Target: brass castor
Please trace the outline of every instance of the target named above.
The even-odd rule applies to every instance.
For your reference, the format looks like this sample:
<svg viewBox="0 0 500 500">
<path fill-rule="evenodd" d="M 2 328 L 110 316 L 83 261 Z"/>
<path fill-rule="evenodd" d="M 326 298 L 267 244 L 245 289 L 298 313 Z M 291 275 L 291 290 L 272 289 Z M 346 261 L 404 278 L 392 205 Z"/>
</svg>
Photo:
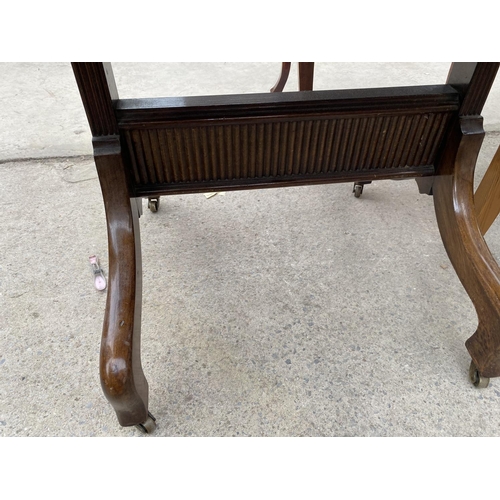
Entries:
<svg viewBox="0 0 500 500">
<path fill-rule="evenodd" d="M 358 199 L 361 195 L 363 191 L 363 184 L 358 183 L 354 183 L 353 190 L 354 196 Z"/>
<path fill-rule="evenodd" d="M 159 208 L 160 200 L 159 196 L 158 198 L 148 198 L 148 207 L 151 212 L 157 212 Z"/>
<path fill-rule="evenodd" d="M 476 366 L 472 360 L 470 365 L 469 372 L 469 377 L 471 382 L 475 387 L 482 388 L 486 388 L 489 384 L 490 379 L 486 377 L 481 376 Z"/>
<path fill-rule="evenodd" d="M 154 416 L 149 412 L 148 413 L 148 417 L 146 421 L 144 423 L 136 425 L 136 428 L 140 431 L 145 434 L 151 434 L 155 431 L 156 427 L 156 420 Z"/>
</svg>

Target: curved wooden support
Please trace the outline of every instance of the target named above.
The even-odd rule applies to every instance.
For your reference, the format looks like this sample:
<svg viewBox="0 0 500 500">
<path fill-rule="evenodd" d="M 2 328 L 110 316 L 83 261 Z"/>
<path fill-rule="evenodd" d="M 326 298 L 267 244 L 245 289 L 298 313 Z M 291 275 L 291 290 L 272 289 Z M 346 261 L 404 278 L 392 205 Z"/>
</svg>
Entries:
<svg viewBox="0 0 500 500">
<path fill-rule="evenodd" d="M 500 146 L 499 146 L 488 168 L 475 193 L 474 197 L 476 212 L 480 229 L 483 235 L 487 232 L 491 225 L 500 213 Z"/>
<path fill-rule="evenodd" d="M 288 79 L 291 67 L 291 62 L 282 62 L 281 74 L 280 75 L 277 82 L 276 83 L 273 88 L 271 88 L 270 92 L 282 92 L 285 86 Z"/>
<path fill-rule="evenodd" d="M 313 90 L 314 68 L 314 62 L 298 62 L 298 73 L 299 91 L 309 91 Z M 282 92 L 288 79 L 291 67 L 291 62 L 282 62 L 282 66 L 281 73 L 277 82 L 270 92 Z"/>
<path fill-rule="evenodd" d="M 493 377 L 500 376 L 500 269 L 492 255 L 480 231 L 474 207 L 473 184 L 475 166 L 484 135 L 481 116 L 462 117 L 452 130 L 434 178 L 433 191 L 437 221 L 444 245 L 457 274 L 474 305 L 478 316 L 478 327 L 474 335 L 466 341 L 466 346 L 480 374 L 485 377 Z"/>
<path fill-rule="evenodd" d="M 139 212 L 136 200 L 130 197 L 121 157 L 118 137 L 114 136 L 110 141 L 107 137 L 103 140 L 94 139 L 94 154 L 105 205 L 108 233 L 109 261 L 109 276 L 107 302 L 101 343 L 100 366 L 101 384 L 106 397 L 113 407 L 122 426 L 137 425 L 146 422 L 148 415 L 148 385 L 141 366 L 140 353 L 141 305 L 142 283 L 141 255 L 138 218 Z"/>
</svg>

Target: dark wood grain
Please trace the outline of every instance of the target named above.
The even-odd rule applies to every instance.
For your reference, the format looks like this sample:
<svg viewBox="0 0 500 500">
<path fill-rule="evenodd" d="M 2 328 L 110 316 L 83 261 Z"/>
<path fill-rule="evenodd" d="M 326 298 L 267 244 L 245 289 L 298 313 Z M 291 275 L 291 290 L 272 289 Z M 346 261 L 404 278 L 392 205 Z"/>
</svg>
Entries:
<svg viewBox="0 0 500 500">
<path fill-rule="evenodd" d="M 480 114 L 498 69 L 499 63 L 453 63 L 445 85 L 238 95 L 119 100 L 110 66 L 99 63 L 74 63 L 73 68 L 93 135 L 94 153 L 106 209 L 109 243 L 110 279 L 101 346 L 101 379 L 105 394 L 113 406 L 122 425 L 135 425 L 145 421 L 148 414 L 148 391 L 140 360 L 141 269 L 138 213 L 135 197 L 168 194 L 291 186 L 335 182 L 368 183 L 377 179 L 417 178 L 421 192 L 433 194 L 439 230 L 451 261 L 478 314 L 478 329 L 466 344 L 479 374 L 486 377 L 500 376 L 500 271 L 481 234 L 474 208 L 473 187 L 474 168 L 484 135 Z M 312 88 L 313 63 L 302 63 L 303 75 L 299 77 L 302 89 Z"/>
<path fill-rule="evenodd" d="M 475 214 L 473 198 L 473 185 L 474 167 L 484 135 L 481 118 L 462 118 L 451 133 L 433 185 L 433 193 L 437 220 L 445 248 L 457 274 L 474 305 L 478 316 L 478 327 L 476 333 L 467 341 L 466 345 L 480 373 L 486 377 L 500 376 L 500 270 L 481 234 Z"/>
<path fill-rule="evenodd" d="M 313 91 L 314 69 L 314 62 L 298 62 L 298 71 L 299 91 Z"/>
<path fill-rule="evenodd" d="M 92 134 L 94 137 L 101 136 L 118 134 L 117 120 L 113 108 L 113 103 L 119 98 L 110 63 L 73 63 L 72 65 Z"/>
<path fill-rule="evenodd" d="M 459 108 L 459 93 L 450 86 L 431 86 L 313 92 L 308 100 L 303 93 L 214 96 L 184 98 L 127 100 L 117 102 L 116 108 L 125 156 L 125 162 L 134 180 L 133 190 L 136 196 L 169 194 L 232 188 L 239 189 L 325 182 L 344 182 L 353 180 L 353 172 L 358 172 L 359 180 L 398 178 L 433 174 L 433 163 L 452 115 Z M 156 147 L 150 147 L 153 135 Z"/>
<path fill-rule="evenodd" d="M 472 69 L 469 64 L 457 65 L 451 70 L 448 80 L 461 88 L 463 99 L 458 115 L 450 129 L 442 155 L 436 166 L 436 174 L 432 188 L 437 219 L 444 246 L 457 274 L 475 307 L 478 318 L 478 327 L 474 335 L 467 340 L 466 346 L 479 373 L 485 377 L 500 377 L 500 269 L 492 255 L 481 233 L 474 205 L 473 181 L 476 162 L 484 136 L 481 113 L 485 100 L 485 89 L 490 89 L 498 69 L 499 63 L 477 63 Z"/>
<path fill-rule="evenodd" d="M 155 128 L 127 129 L 123 131 L 131 172 L 134 176 L 134 193 L 142 196 L 146 185 L 149 191 L 155 186 L 158 195 L 189 186 L 195 191 L 209 184 L 213 188 L 234 185 L 245 186 L 292 182 L 343 182 L 351 179 L 353 173 L 381 178 L 390 178 L 395 176 L 432 175 L 436 153 L 452 114 L 448 112 L 442 113 L 420 111 L 420 113 L 388 114 L 380 111 L 358 117 L 341 116 L 326 119 L 308 115 L 285 119 L 281 117 L 261 122 L 256 118 L 229 124 L 224 120 L 213 120 L 179 123 L 180 128 L 171 125 Z M 175 144 L 175 161 L 152 154 L 151 139 L 153 134 L 158 150 L 172 150 Z M 371 140 L 367 142 L 363 125 L 370 120 L 374 131 Z M 407 147 L 398 149 L 399 139 L 404 130 Z M 334 129 L 338 143 L 327 141 Z M 259 140 L 252 143 L 251 134 L 256 134 Z M 362 163 L 358 153 L 365 147 Z M 166 183 L 159 179 L 179 179 Z M 245 170 L 255 173 L 243 176 Z M 210 135 L 217 139 L 211 141 Z M 255 129 L 249 128 L 254 123 Z"/>
<path fill-rule="evenodd" d="M 101 384 L 106 397 L 114 407 L 121 426 L 129 426 L 145 422 L 148 416 L 148 385 L 141 366 L 140 349 L 142 281 L 141 252 L 137 201 L 129 196 L 127 184 L 121 157 L 119 138 L 116 136 L 105 141 L 94 139 L 94 154 L 106 211 L 108 234 L 108 248 L 109 270 L 108 291 L 101 345 L 100 366 Z"/>
<path fill-rule="evenodd" d="M 452 111 L 458 109 L 459 92 L 450 85 L 428 85 L 420 86 L 385 88 L 328 90 L 308 92 L 268 93 L 152 98 L 130 99 L 118 100 L 115 104 L 115 110 L 120 129 L 143 126 L 148 127 L 156 123 L 218 119 L 239 121 L 255 117 L 261 121 L 267 117 L 283 116 L 290 117 L 303 114 L 327 116 L 331 114 L 364 114 L 369 112 L 382 110 L 386 112 L 393 110 L 403 112 L 422 109 L 433 111 Z"/>
<path fill-rule="evenodd" d="M 291 63 L 289 62 L 282 62 L 282 65 L 280 74 L 278 79 L 275 85 L 271 88 L 270 92 L 282 92 L 285 86 L 288 79 L 291 67 Z"/>
</svg>

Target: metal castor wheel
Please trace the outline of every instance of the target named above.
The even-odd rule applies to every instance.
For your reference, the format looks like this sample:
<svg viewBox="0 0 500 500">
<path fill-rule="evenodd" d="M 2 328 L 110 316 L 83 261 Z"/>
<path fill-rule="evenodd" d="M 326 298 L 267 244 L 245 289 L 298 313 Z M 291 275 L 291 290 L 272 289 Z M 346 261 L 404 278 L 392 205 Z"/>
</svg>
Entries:
<svg viewBox="0 0 500 500">
<path fill-rule="evenodd" d="M 148 207 L 151 212 L 157 212 L 159 208 L 160 200 L 159 196 L 158 198 L 148 198 Z"/>
<path fill-rule="evenodd" d="M 156 420 L 154 416 L 148 411 L 148 417 L 146 421 L 144 423 L 136 425 L 136 428 L 140 431 L 145 434 L 151 434 L 155 431 L 156 427 Z"/>
<path fill-rule="evenodd" d="M 476 366 L 472 360 L 470 365 L 469 372 L 469 377 L 471 382 L 475 387 L 482 388 L 486 388 L 489 384 L 490 379 L 486 377 L 481 376 Z"/>
<path fill-rule="evenodd" d="M 363 191 L 363 184 L 358 183 L 354 183 L 353 190 L 354 196 L 358 199 L 361 195 Z"/>
</svg>

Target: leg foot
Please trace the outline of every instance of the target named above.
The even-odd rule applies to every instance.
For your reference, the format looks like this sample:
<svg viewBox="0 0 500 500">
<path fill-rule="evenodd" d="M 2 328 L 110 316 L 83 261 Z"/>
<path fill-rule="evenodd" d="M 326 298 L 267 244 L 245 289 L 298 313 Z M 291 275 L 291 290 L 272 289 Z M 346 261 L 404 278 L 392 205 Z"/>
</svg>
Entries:
<svg viewBox="0 0 500 500">
<path fill-rule="evenodd" d="M 477 368 L 473 361 L 472 360 L 470 365 L 469 372 L 469 378 L 472 384 L 476 387 L 480 388 L 484 388 L 488 387 L 490 379 L 486 377 L 481 376 L 478 369 Z"/>
<path fill-rule="evenodd" d="M 291 62 L 282 62 L 282 66 L 280 75 L 277 82 L 274 86 L 270 91 L 271 92 L 282 92 L 288 79 L 290 71 L 291 66 Z"/>
<path fill-rule="evenodd" d="M 358 199 L 361 195 L 363 191 L 363 184 L 359 183 L 354 183 L 353 190 L 354 196 Z"/>
<path fill-rule="evenodd" d="M 152 197 L 148 198 L 148 207 L 152 213 L 153 211 L 154 213 L 158 211 L 160 203 L 160 197 Z"/>
<path fill-rule="evenodd" d="M 145 434 L 152 434 L 155 430 L 157 425 L 156 424 L 156 420 L 154 416 L 149 412 L 148 413 L 148 417 L 144 423 L 138 424 L 136 426 L 137 429 L 141 432 Z"/>
<path fill-rule="evenodd" d="M 369 184 L 371 184 L 372 181 L 358 181 L 360 182 L 355 182 L 353 186 L 353 192 L 355 197 L 358 198 L 360 197 L 363 192 L 364 185 Z"/>
</svg>

